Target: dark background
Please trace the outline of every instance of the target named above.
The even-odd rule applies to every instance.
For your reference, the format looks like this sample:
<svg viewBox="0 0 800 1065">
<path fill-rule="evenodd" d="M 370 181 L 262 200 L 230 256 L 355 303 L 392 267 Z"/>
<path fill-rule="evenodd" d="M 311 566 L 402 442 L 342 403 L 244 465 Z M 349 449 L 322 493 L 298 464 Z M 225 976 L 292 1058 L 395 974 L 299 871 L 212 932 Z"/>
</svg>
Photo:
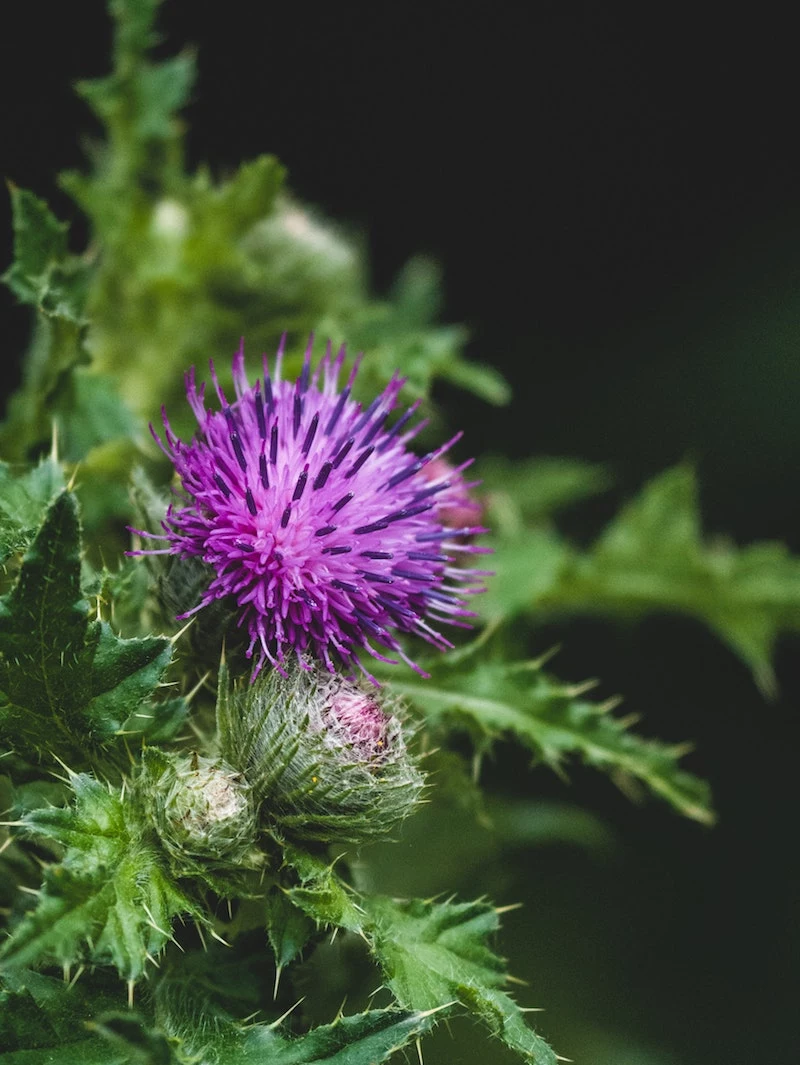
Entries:
<svg viewBox="0 0 800 1065">
<path fill-rule="evenodd" d="M 514 406 L 498 412 L 458 396 L 459 410 L 474 451 L 566 455 L 609 461 L 620 475 L 617 498 L 584 510 L 574 531 L 586 537 L 645 478 L 688 455 L 699 465 L 707 527 L 740 540 L 780 537 L 800 551 L 797 499 L 800 462 L 800 218 L 796 156 L 798 85 L 790 26 L 773 23 L 766 8 L 737 22 L 731 11 L 605 11 L 595 4 L 473 5 L 265 5 L 229 0 L 215 5 L 168 3 L 162 14 L 166 54 L 191 41 L 199 46 L 200 80 L 188 112 L 190 160 L 224 171 L 264 150 L 275 152 L 288 167 L 294 192 L 368 233 L 377 290 L 384 290 L 406 258 L 422 250 L 441 260 L 446 282 L 445 319 L 469 324 L 474 357 L 497 364 L 515 387 Z M 602 862 L 568 849 L 538 850 L 508 859 L 508 902 L 524 894 L 526 909 L 505 919 L 513 969 L 534 980 L 541 1027 L 562 1052 L 589 1065 L 731 1065 L 755 1060 L 790 1065 L 800 1049 L 795 1024 L 800 925 L 795 875 L 798 641 L 786 640 L 777 651 L 782 700 L 766 705 L 739 663 L 706 632 L 688 621 L 661 617 L 631 631 L 592 623 L 543 634 L 540 650 L 556 637 L 566 641 L 555 667 L 566 677 L 603 676 L 605 692 L 625 692 L 627 708 L 645 712 L 643 730 L 672 740 L 697 739 L 692 768 L 712 779 L 721 819 L 712 833 L 682 822 L 657 806 L 633 807 L 604 779 L 578 771 L 569 798 L 599 811 L 617 834 L 619 854 Z M 111 32 L 100 0 L 78 4 L 17 6 L 3 33 L 0 172 L 46 197 L 63 218 L 76 213 L 53 183 L 56 171 L 81 165 L 79 134 L 92 132 L 91 118 L 68 88 L 72 80 L 106 73 Z M 508 750 L 487 776 L 503 788 L 564 798 L 564 790 L 543 771 L 529 778 L 523 759 Z M 29 324 L 3 290 L 3 378 L 13 384 Z M 11 257 L 8 220 L 0 232 L 4 264 Z"/>
</svg>

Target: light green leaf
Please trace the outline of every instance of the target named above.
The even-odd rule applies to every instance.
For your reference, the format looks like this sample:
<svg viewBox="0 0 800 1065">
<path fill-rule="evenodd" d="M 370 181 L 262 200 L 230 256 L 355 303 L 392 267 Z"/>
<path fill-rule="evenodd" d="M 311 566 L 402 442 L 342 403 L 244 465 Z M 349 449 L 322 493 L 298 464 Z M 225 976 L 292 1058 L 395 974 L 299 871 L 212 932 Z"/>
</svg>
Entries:
<svg viewBox="0 0 800 1065">
<path fill-rule="evenodd" d="M 491 905 L 481 902 L 462 903 L 413 900 L 403 904 L 386 898 L 372 897 L 365 904 L 372 921 L 368 932 L 376 958 L 381 966 L 388 986 L 400 1004 L 412 1008 L 426 1010 L 458 1001 L 478 1019 L 487 1025 L 492 1033 L 517 1052 L 531 1065 L 555 1065 L 556 1057 L 551 1048 L 531 1029 L 526 1026 L 520 1009 L 501 988 L 507 979 L 504 962 L 488 947 L 487 941 L 499 928 L 497 913 Z"/>
<path fill-rule="evenodd" d="M 707 624 L 746 661 L 763 690 L 773 692 L 775 684 L 771 656 L 779 632 L 800 630 L 800 561 L 779 543 L 759 543 L 740 549 L 722 541 L 705 541 L 701 535 L 696 478 L 691 468 L 679 467 L 663 473 L 644 488 L 639 497 L 621 511 L 589 552 L 574 556 L 557 585 L 542 596 L 539 608 L 605 614 L 636 618 L 662 609 L 687 614 Z"/>
<path fill-rule="evenodd" d="M 209 1056 L 209 1061 L 216 1061 L 221 1065 L 379 1065 L 429 1029 L 432 1020 L 425 1012 L 387 1009 L 369 1011 L 359 1014 L 341 1017 L 331 1024 L 313 1029 L 307 1034 L 294 1039 L 283 1036 L 266 1024 L 253 1026 L 240 1035 L 234 1044 L 226 1046 L 217 1058 Z"/>
<path fill-rule="evenodd" d="M 570 547 L 552 531 L 541 528 L 531 528 L 512 537 L 499 540 L 494 544 L 494 552 L 488 562 L 493 574 L 487 585 L 486 591 L 474 600 L 474 607 L 489 622 L 517 616 L 555 589 L 570 559 Z"/>
<path fill-rule="evenodd" d="M 608 467 L 571 458 L 538 457 L 525 460 L 514 460 L 495 456 L 479 460 L 478 470 L 490 513 L 504 524 L 512 524 L 511 532 L 520 532 L 524 521 L 539 522 L 565 507 L 605 491 L 612 485 Z M 495 531 L 498 523 L 493 520 L 489 523 Z"/>
<path fill-rule="evenodd" d="M 559 769 L 569 756 L 575 756 L 603 771 L 638 780 L 684 815 L 704 823 L 713 822 L 708 785 L 680 768 L 678 762 L 686 747 L 642 739 L 628 729 L 632 721 L 612 716 L 613 704 L 594 704 L 581 697 L 585 687 L 567 685 L 544 672 L 538 662 L 510 664 L 487 656 L 472 655 L 469 668 L 459 670 L 442 664 L 432 667 L 435 673 L 430 681 L 403 680 L 390 683 L 393 690 L 411 700 L 431 723 L 461 724 L 473 732 L 480 747 L 503 735 L 512 735 L 548 765 Z"/>
<path fill-rule="evenodd" d="M 285 891 L 292 903 L 319 924 L 341 927 L 354 931 L 360 931 L 363 925 L 363 912 L 356 903 L 352 892 L 336 873 L 331 863 L 296 846 L 284 844 L 284 859 L 287 866 L 297 874 L 297 884 Z"/>
<path fill-rule="evenodd" d="M 61 863 L 47 867 L 37 905 L 20 920 L 0 952 L 2 965 L 18 967 L 46 963 L 69 965 L 78 963 L 113 964 L 126 980 L 139 980 L 149 959 L 157 956 L 171 938 L 170 921 L 179 914 L 187 914 L 203 922 L 207 918 L 171 878 L 164 856 L 147 825 L 141 823 L 135 806 L 118 791 L 85 774 L 69 774 L 75 801 L 68 807 L 42 807 L 28 811 L 19 820 L 23 834 L 56 843 L 65 850 Z"/>
<path fill-rule="evenodd" d="M 81 322 L 82 293 L 79 285 L 77 291 L 71 291 L 70 281 L 75 279 L 76 266 L 71 262 L 69 267 L 64 266 L 69 260 L 67 246 L 68 224 L 59 222 L 52 213 L 45 202 L 29 191 L 10 185 L 14 241 L 14 262 L 2 278 L 20 301 L 77 323 Z"/>
<path fill-rule="evenodd" d="M 10 555 L 27 550 L 41 524 L 44 513 L 54 496 L 64 489 L 64 477 L 62 467 L 51 458 L 47 458 L 21 476 L 13 477 L 9 465 L 0 462 L 0 564 L 4 563 Z"/>
</svg>

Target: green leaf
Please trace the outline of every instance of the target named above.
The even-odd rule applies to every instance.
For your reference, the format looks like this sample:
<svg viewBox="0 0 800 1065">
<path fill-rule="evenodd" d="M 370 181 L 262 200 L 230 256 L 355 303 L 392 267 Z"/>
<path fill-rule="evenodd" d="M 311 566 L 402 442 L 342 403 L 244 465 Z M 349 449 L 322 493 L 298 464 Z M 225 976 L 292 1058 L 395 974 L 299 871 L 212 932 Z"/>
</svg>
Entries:
<svg viewBox="0 0 800 1065">
<path fill-rule="evenodd" d="M 149 637 L 127 640 L 116 636 L 106 622 L 100 622 L 98 639 L 92 663 L 92 695 L 85 712 L 94 734 L 102 738 L 109 738 L 117 733 L 148 700 L 160 683 L 171 658 L 172 649 L 169 640 L 163 637 Z M 163 725 L 165 716 L 180 714 L 174 703 L 164 715 L 156 715 Z M 135 731 L 147 731 L 145 726 Z"/>
<path fill-rule="evenodd" d="M 294 1039 L 284 1037 L 267 1025 L 256 1025 L 241 1034 L 232 1046 L 226 1046 L 217 1059 L 221 1065 L 334 1065 L 379 1065 L 428 1030 L 432 1020 L 425 1012 L 388 1009 L 368 1011 L 360 1014 L 341 1017 L 331 1024 L 315 1028 L 305 1035 Z"/>
<path fill-rule="evenodd" d="M 372 897 L 365 902 L 372 922 L 368 930 L 374 953 L 381 966 L 388 986 L 400 1004 L 410 1008 L 426 1010 L 457 1001 L 489 1027 L 491 1032 L 533 1065 L 555 1065 L 556 1056 L 549 1046 L 525 1024 L 521 1010 L 501 988 L 507 979 L 504 963 L 486 943 L 499 927 L 497 913 L 491 905 L 481 902 L 460 903 L 413 900 L 403 904 L 386 898 Z"/>
<path fill-rule="evenodd" d="M 800 560 L 778 543 L 758 543 L 741 550 L 723 541 L 705 541 L 701 534 L 696 478 L 692 469 L 682 466 L 665 472 L 647 485 L 639 496 L 619 513 L 589 553 L 575 556 L 563 572 L 559 583 L 541 599 L 540 608 L 606 614 L 635 618 L 663 609 L 687 614 L 707 624 L 747 663 L 763 690 L 773 693 L 775 682 L 770 658 L 779 632 L 800 630 Z"/>
<path fill-rule="evenodd" d="M 314 933 L 315 923 L 304 911 L 292 902 L 288 894 L 280 890 L 274 890 L 266 897 L 267 929 L 269 941 L 275 957 L 276 965 L 279 970 L 298 958 Z"/>
<path fill-rule="evenodd" d="M 476 598 L 474 606 L 488 622 L 494 622 L 517 616 L 556 589 L 570 558 L 570 547 L 552 531 L 541 528 L 530 528 L 496 542 L 490 561 L 493 577 L 487 582 L 487 591 Z"/>
<path fill-rule="evenodd" d="M 70 493 L 64 492 L 57 497 L 48 510 L 45 520 L 23 562 L 17 582 L 11 592 L 0 601 L 0 668 L 0 713 L 8 723 L 7 727 L 35 745 L 46 742 L 55 744 L 80 726 L 79 710 L 90 700 L 89 663 L 92 655 L 86 644 L 88 625 L 88 604 L 80 594 L 80 532 L 76 502 Z"/>
<path fill-rule="evenodd" d="M 13 477 L 9 465 L 0 462 L 0 566 L 13 554 L 27 550 L 41 524 L 44 513 L 54 496 L 64 489 L 64 479 L 62 467 L 51 458 L 47 458 L 20 477 Z"/>
<path fill-rule="evenodd" d="M 360 931 L 363 925 L 363 912 L 356 903 L 352 892 L 335 872 L 332 864 L 317 856 L 296 846 L 284 844 L 284 863 L 298 876 L 296 885 L 286 890 L 287 896 L 294 905 L 319 924 L 346 928 L 352 931 Z"/>
<path fill-rule="evenodd" d="M 11 186 L 12 211 L 15 235 L 14 263 L 2 278 L 20 301 L 36 307 L 37 315 L 34 336 L 24 364 L 22 387 L 11 399 L 0 437 L 4 454 L 26 459 L 32 451 L 44 448 L 50 441 L 54 417 L 65 409 L 65 389 L 70 388 L 70 377 L 75 368 L 89 361 L 84 341 L 87 324 L 85 306 L 92 268 L 88 262 L 69 254 L 67 248 L 67 225 L 56 220 L 45 203 L 28 191 Z"/>
<path fill-rule="evenodd" d="M 30 192 L 11 185 L 10 189 L 14 235 L 14 263 L 1 278 L 20 301 L 77 322 L 81 321 L 81 299 L 76 298 L 77 293 L 70 291 L 69 278 L 63 275 L 64 264 L 68 257 L 67 244 L 68 224 L 59 222 L 51 212 L 45 202 Z"/>
<path fill-rule="evenodd" d="M 93 1016 L 102 1011 L 123 1006 L 124 989 L 120 984 L 116 995 L 106 980 L 84 978 L 75 987 L 62 980 L 29 971 L 7 971 L 0 980 L 0 1065 L 130 1065 L 129 1055 L 112 1052 L 106 1040 L 91 1029 L 88 1023 Z"/>
<path fill-rule="evenodd" d="M 379 1065 L 430 1029 L 433 1020 L 428 1012 L 394 1009 L 382 1009 L 339 1018 L 331 1024 L 315 1028 L 306 1034 L 295 1038 L 283 1035 L 274 1025 L 254 1024 L 242 1027 L 204 1010 L 181 1024 L 182 1042 L 187 1062 L 199 1062 L 203 1065 Z"/>
<path fill-rule="evenodd" d="M 611 485 L 611 477 L 607 467 L 570 458 L 539 457 L 526 460 L 513 460 L 495 456 L 480 460 L 479 470 L 482 481 L 482 491 L 488 495 L 488 506 L 493 519 L 497 516 L 504 524 L 511 523 L 515 532 L 521 531 L 523 521 L 539 522 L 565 507 L 606 491 Z M 491 520 L 492 529 L 497 530 L 497 521 Z M 512 507 L 513 515 L 507 515 Z"/>
<path fill-rule="evenodd" d="M 489 656 L 472 655 L 468 669 L 440 664 L 432 667 L 433 678 L 425 683 L 408 680 L 391 682 L 391 688 L 412 701 L 431 723 L 468 726 L 481 747 L 504 735 L 512 735 L 528 747 L 542 762 L 559 769 L 570 755 L 604 771 L 641 782 L 683 814 L 706 824 L 713 822 L 708 785 L 678 767 L 679 758 L 687 748 L 640 738 L 628 730 L 632 721 L 618 718 L 610 712 L 616 703 L 594 704 L 581 697 L 587 686 L 570 686 L 543 672 L 540 662 L 507 663 Z"/>
<path fill-rule="evenodd" d="M 85 774 L 69 774 L 75 801 L 69 807 L 43 807 L 26 812 L 18 821 L 23 834 L 53 842 L 65 849 L 61 863 L 47 867 L 37 905 L 20 920 L 0 952 L 3 965 L 16 967 L 47 963 L 66 965 L 78 963 L 113 964 L 124 978 L 133 981 L 142 977 L 147 961 L 157 956 L 171 938 L 170 923 L 178 914 L 189 914 L 197 920 L 207 920 L 196 905 L 173 881 L 164 857 L 147 825 L 140 821 L 136 808 L 122 793 Z"/>
<path fill-rule="evenodd" d="M 106 622 L 89 622 L 88 605 L 81 592 L 80 528 L 75 497 L 64 491 L 51 503 L 42 525 L 24 559 L 14 588 L 0 600 L 0 718 L 9 739 L 24 751 L 53 752 L 77 766 L 87 763 L 87 742 L 102 743 L 110 741 L 139 707 L 150 699 L 159 684 L 171 657 L 170 641 L 159 636 L 124 641 L 115 635 Z"/>
<path fill-rule="evenodd" d="M 128 1065 L 186 1065 L 186 1058 L 178 1056 L 170 1042 L 162 1033 L 151 1028 L 144 1019 L 131 1011 L 127 1010 L 103 1014 L 89 1025 L 90 1029 L 104 1039 L 108 1047 L 108 1052 L 114 1051 L 122 1055 L 122 1059 Z"/>
</svg>

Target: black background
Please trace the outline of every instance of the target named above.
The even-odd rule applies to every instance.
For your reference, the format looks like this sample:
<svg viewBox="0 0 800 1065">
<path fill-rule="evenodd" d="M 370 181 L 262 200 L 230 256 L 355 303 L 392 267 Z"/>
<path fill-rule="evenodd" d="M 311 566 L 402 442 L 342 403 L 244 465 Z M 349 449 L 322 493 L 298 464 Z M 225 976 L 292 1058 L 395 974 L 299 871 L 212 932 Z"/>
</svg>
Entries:
<svg viewBox="0 0 800 1065">
<path fill-rule="evenodd" d="M 378 291 L 413 252 L 429 252 L 444 265 L 447 319 L 469 324 L 474 357 L 497 364 L 515 387 L 513 408 L 496 412 L 459 395 L 458 408 L 474 450 L 573 455 L 612 462 L 622 484 L 617 499 L 585 510 L 574 531 L 585 536 L 643 479 L 687 455 L 699 465 L 707 526 L 741 540 L 781 537 L 800 550 L 796 502 L 800 464 L 800 214 L 797 202 L 797 72 L 789 25 L 772 22 L 767 8 L 737 21 L 731 10 L 603 10 L 595 4 L 473 5 L 173 3 L 163 10 L 164 55 L 191 41 L 199 47 L 200 78 L 188 113 L 190 162 L 209 161 L 218 174 L 267 149 L 283 159 L 296 194 L 367 232 Z M 571 797 L 599 809 L 619 833 L 625 855 L 610 869 L 573 855 L 532 854 L 518 878 L 538 884 L 526 900 L 533 917 L 506 924 L 541 940 L 535 995 L 550 1007 L 542 1028 L 569 1055 L 567 1015 L 665 1047 L 670 1064 L 796 1061 L 796 966 L 800 927 L 792 862 L 796 835 L 797 639 L 786 640 L 777 651 L 783 700 L 768 706 L 738 662 L 706 632 L 684 620 L 656 619 L 633 631 L 585 623 L 543 635 L 567 640 L 556 666 L 564 676 L 601 675 L 607 691 L 624 691 L 628 708 L 645 712 L 644 730 L 671 739 L 697 739 L 691 767 L 712 779 L 722 820 L 712 833 L 683 823 L 657 807 L 631 807 L 605 780 L 579 772 Z M 17 7 L 3 30 L 1 172 L 47 198 L 62 217 L 76 217 L 70 202 L 53 186 L 56 171 L 82 165 L 79 135 L 92 132 L 92 119 L 68 89 L 72 80 L 106 73 L 111 32 L 100 0 Z M 3 377 L 13 384 L 29 322 L 3 291 Z M 495 773 L 500 786 L 519 770 L 520 788 L 563 797 L 561 786 L 508 752 Z M 580 918 L 563 955 L 547 936 L 567 898 Z M 5 223 L 3 260 L 10 258 L 9 224 Z"/>
</svg>

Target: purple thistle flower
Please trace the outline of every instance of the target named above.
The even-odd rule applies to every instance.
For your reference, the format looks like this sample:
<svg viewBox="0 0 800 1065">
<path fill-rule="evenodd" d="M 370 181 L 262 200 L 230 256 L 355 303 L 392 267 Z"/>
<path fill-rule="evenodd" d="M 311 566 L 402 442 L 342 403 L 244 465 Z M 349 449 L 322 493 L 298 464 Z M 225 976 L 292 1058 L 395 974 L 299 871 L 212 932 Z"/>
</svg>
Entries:
<svg viewBox="0 0 800 1065">
<path fill-rule="evenodd" d="M 345 355 L 344 346 L 333 359 L 330 345 L 315 372 L 311 371 L 311 341 L 297 382 L 282 380 L 283 341 L 271 376 L 265 355 L 262 375 L 252 387 L 245 374 L 243 344 L 232 361 L 236 400 L 229 404 L 210 362 L 211 378 L 222 410 L 205 407 L 205 384 L 197 386 L 194 367 L 186 375 L 186 395 L 200 429 L 188 444 L 175 436 L 163 410 L 164 440 L 150 430 L 181 478 L 181 502 L 170 504 L 163 526 L 165 536 L 134 530 L 146 537 L 169 541 L 160 553 L 200 558 L 216 571 L 198 605 L 179 617 L 186 618 L 218 599 L 232 596 L 240 608 L 239 622 L 249 633 L 248 657 L 255 657 L 254 678 L 266 660 L 280 669 L 289 648 L 301 656 L 312 651 L 332 673 L 336 663 L 360 665 L 360 651 L 391 663 L 374 645 L 393 651 L 421 673 L 403 652 L 396 633 L 416 634 L 441 650 L 453 645 L 432 626 L 440 621 L 467 627 L 463 619 L 476 615 L 465 608 L 463 594 L 483 591 L 478 579 L 487 573 L 454 564 L 459 553 L 485 553 L 470 538 L 486 529 L 467 526 L 449 527 L 447 513 L 470 503 L 463 473 L 469 461 L 432 479 L 424 474 L 462 435 L 420 458 L 408 446 L 425 422 L 408 429 L 419 400 L 388 428 L 386 424 L 404 382 L 397 375 L 365 410 L 351 398 L 358 360 L 342 390 L 337 386 Z"/>
</svg>

